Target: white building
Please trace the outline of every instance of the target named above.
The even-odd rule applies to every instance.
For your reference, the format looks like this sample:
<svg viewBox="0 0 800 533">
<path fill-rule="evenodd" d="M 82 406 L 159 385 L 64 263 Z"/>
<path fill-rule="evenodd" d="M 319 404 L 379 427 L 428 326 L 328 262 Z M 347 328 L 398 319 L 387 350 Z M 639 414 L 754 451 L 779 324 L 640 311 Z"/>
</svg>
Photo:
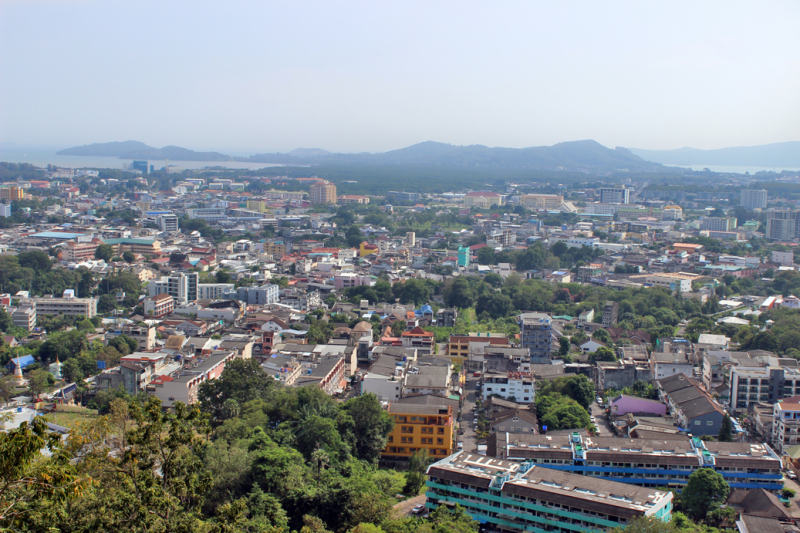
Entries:
<svg viewBox="0 0 800 533">
<path fill-rule="evenodd" d="M 159 216 L 158 221 L 158 226 L 160 231 L 165 232 L 177 232 L 179 228 L 178 227 L 178 217 L 172 213 L 168 215 L 163 215 Z"/>
<path fill-rule="evenodd" d="M 600 202 L 605 203 L 628 204 L 630 199 L 630 190 L 625 188 L 600 188 Z"/>
<path fill-rule="evenodd" d="M 483 400 L 485 401 L 492 395 L 498 395 L 505 399 L 524 404 L 533 403 L 535 398 L 534 379 L 533 375 L 529 373 L 515 372 L 502 373 L 498 372 L 491 372 L 484 375 Z"/>
<path fill-rule="evenodd" d="M 234 290 L 235 284 L 231 283 L 211 283 L 207 284 L 199 283 L 197 286 L 197 299 L 215 300 L 224 298 L 225 293 Z"/>
<path fill-rule="evenodd" d="M 751 209 L 762 209 L 766 208 L 767 202 L 767 190 L 761 189 L 759 190 L 741 190 L 740 206 Z"/>
</svg>

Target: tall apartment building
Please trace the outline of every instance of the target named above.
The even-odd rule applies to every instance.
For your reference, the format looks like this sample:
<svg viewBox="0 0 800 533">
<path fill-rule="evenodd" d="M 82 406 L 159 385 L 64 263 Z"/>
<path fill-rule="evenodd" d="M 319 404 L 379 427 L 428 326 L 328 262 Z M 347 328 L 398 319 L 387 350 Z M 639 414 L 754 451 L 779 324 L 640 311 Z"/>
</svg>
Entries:
<svg viewBox="0 0 800 533">
<path fill-rule="evenodd" d="M 7 217 L 5 218 L 11 217 L 12 213 L 12 208 L 10 204 L 4 204 L 0 203 L 0 217 Z"/>
<path fill-rule="evenodd" d="M 618 322 L 618 303 L 613 301 L 606 301 L 603 308 L 602 323 L 604 328 L 609 328 Z"/>
<path fill-rule="evenodd" d="M 553 343 L 552 330 L 552 321 L 551 317 L 543 313 L 532 313 L 519 314 L 518 321 L 520 332 L 521 347 L 528 349 L 531 357 L 531 364 L 548 364 L 552 362 Z"/>
<path fill-rule="evenodd" d="M 93 298 L 77 298 L 70 296 L 59 298 L 32 298 L 31 300 L 35 303 L 37 315 L 57 315 L 82 316 L 89 319 L 97 315 L 97 299 Z"/>
<path fill-rule="evenodd" d="M 700 230 L 719 231 L 734 231 L 737 226 L 737 218 L 709 217 L 705 217 L 701 222 Z"/>
<path fill-rule="evenodd" d="M 148 296 L 152 297 L 161 294 L 170 294 L 179 306 L 187 303 L 196 301 L 198 297 L 198 290 L 199 274 L 196 272 L 178 272 L 168 276 L 164 276 L 158 279 L 150 280 L 148 287 Z"/>
<path fill-rule="evenodd" d="M 629 204 L 630 196 L 630 189 L 624 188 L 600 188 L 600 203 L 623 204 Z"/>
<path fill-rule="evenodd" d="M 179 228 L 178 217 L 173 214 L 166 214 L 158 217 L 158 226 L 160 231 L 165 232 L 177 232 Z"/>
<path fill-rule="evenodd" d="M 783 455 L 785 449 L 800 444 L 800 395 L 782 400 L 780 400 L 773 405 L 772 443 L 779 453 Z"/>
<path fill-rule="evenodd" d="M 750 405 L 762 402 L 775 403 L 785 398 L 791 398 L 795 396 L 800 396 L 800 370 L 788 367 L 770 366 L 757 368 L 733 366 L 730 372 L 730 407 L 736 411 L 747 411 Z"/>
<path fill-rule="evenodd" d="M 767 190 L 762 189 L 758 190 L 741 190 L 740 206 L 750 209 L 754 209 L 758 208 L 762 209 L 766 208 L 768 196 L 767 195 Z"/>
<path fill-rule="evenodd" d="M 452 406 L 442 405 L 428 405 L 393 402 L 388 405 L 387 411 L 395 419 L 395 427 L 388 437 L 387 445 L 381 454 L 383 460 L 394 460 L 403 461 L 408 459 L 416 451 L 427 448 L 430 458 L 443 458 L 453 453 L 454 443 L 454 415 Z"/>
<path fill-rule="evenodd" d="M 560 532 L 605 531 L 615 527 L 624 527 L 631 521 L 642 516 L 650 516 L 667 523 L 671 520 L 673 493 L 639 486 L 569 473 L 526 462 L 522 463 L 502 460 L 461 451 L 433 464 L 427 470 L 426 508 L 434 509 L 441 505 L 460 505 L 474 518 L 492 530 L 507 531 Z"/>
<path fill-rule="evenodd" d="M 336 204 L 337 199 L 336 192 L 336 187 L 333 183 L 326 181 L 316 181 L 310 185 L 310 198 L 312 204 Z"/>
<path fill-rule="evenodd" d="M 782 209 L 771 209 L 767 210 L 766 238 L 773 240 L 794 240 L 800 238 L 800 211 L 795 211 L 788 209 L 780 208 Z"/>
<path fill-rule="evenodd" d="M 522 195 L 520 198 L 520 202 L 522 206 L 528 209 L 541 210 L 557 210 L 564 203 L 562 195 L 548 194 L 531 194 L 529 195 Z"/>
<path fill-rule="evenodd" d="M 197 286 L 197 299 L 215 300 L 224 298 L 226 293 L 232 292 L 236 286 L 232 283 L 211 283 L 207 284 L 199 283 Z"/>
<path fill-rule="evenodd" d="M 10 185 L 8 186 L 0 187 L 0 200 L 5 200 L 9 202 L 21 200 L 25 198 L 25 194 L 24 189 L 18 186 L 14 185 Z"/>
</svg>

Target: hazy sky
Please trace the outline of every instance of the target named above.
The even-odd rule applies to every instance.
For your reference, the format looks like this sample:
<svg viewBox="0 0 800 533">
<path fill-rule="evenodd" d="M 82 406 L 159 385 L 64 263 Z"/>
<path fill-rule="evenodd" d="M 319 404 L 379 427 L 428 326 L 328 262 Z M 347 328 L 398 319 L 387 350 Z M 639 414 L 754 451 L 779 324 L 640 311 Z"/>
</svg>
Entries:
<svg viewBox="0 0 800 533">
<path fill-rule="evenodd" d="M 459 144 L 523 147 L 592 138 L 608 146 L 666 149 L 687 146 L 706 148 L 800 140 L 800 1 L 594 1 L 366 1 L 362 2 L 174 1 L 0 1 L 0 141 L 61 146 L 132 139 L 160 147 L 167 144 L 237 153 L 318 147 L 334 151 L 385 151 L 428 140 Z"/>
</svg>

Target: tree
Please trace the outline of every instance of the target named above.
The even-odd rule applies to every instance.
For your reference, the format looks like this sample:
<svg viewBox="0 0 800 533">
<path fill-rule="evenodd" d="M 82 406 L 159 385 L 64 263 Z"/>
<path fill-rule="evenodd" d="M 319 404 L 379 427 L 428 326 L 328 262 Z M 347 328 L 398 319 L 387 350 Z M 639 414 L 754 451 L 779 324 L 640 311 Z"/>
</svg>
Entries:
<svg viewBox="0 0 800 533">
<path fill-rule="evenodd" d="M 13 377 L 9 376 L 4 377 L 0 378 L 0 401 L 2 401 L 3 405 L 6 405 L 11 398 L 15 396 L 15 382 Z"/>
<path fill-rule="evenodd" d="M 344 409 L 351 418 L 353 422 L 354 451 L 357 458 L 369 462 L 377 462 L 381 452 L 386 446 L 388 436 L 394 427 L 394 419 L 382 408 L 378 399 L 374 394 L 370 393 L 346 401 Z"/>
<path fill-rule="evenodd" d="M 687 483 L 680 496 L 681 507 L 686 511 L 690 518 L 697 520 L 704 520 L 708 512 L 717 508 L 725 502 L 731 488 L 721 474 L 709 468 L 700 468 L 690 475 Z"/>
<path fill-rule="evenodd" d="M 135 254 L 133 252 L 129 251 L 125 251 L 122 255 L 122 257 L 126 263 L 131 263 L 135 262 L 136 258 Z"/>
<path fill-rule="evenodd" d="M 465 276 L 458 276 L 445 286 L 443 294 L 445 304 L 450 307 L 463 308 L 471 307 L 474 303 L 475 298 L 475 294 L 469 281 Z"/>
<path fill-rule="evenodd" d="M 570 343 L 568 338 L 566 337 L 561 337 L 559 340 L 559 355 L 564 356 L 568 354 L 570 350 Z"/>
<path fill-rule="evenodd" d="M 480 524 L 476 521 L 466 512 L 462 506 L 457 504 L 451 509 L 443 505 L 441 505 L 431 513 L 426 522 L 417 531 L 417 533 L 478 533 Z"/>
<path fill-rule="evenodd" d="M 484 281 L 497 289 L 503 285 L 503 278 L 498 274 L 493 272 L 489 272 L 484 277 Z"/>
<path fill-rule="evenodd" d="M 584 375 L 576 375 L 572 376 L 563 376 L 555 379 L 548 382 L 537 392 L 537 396 L 548 395 L 553 393 L 557 393 L 573 399 L 584 409 L 588 409 L 591 404 L 594 400 L 594 384 Z"/>
<path fill-rule="evenodd" d="M 484 265 L 496 264 L 495 254 L 494 250 L 490 247 L 487 246 L 479 249 L 477 253 L 477 259 L 479 264 Z"/>
<path fill-rule="evenodd" d="M 406 331 L 407 326 L 407 322 L 403 320 L 396 320 L 392 325 L 391 329 L 393 337 L 400 337 L 403 332 Z"/>
<path fill-rule="evenodd" d="M 593 363 L 597 361 L 612 362 L 618 361 L 615 353 L 611 349 L 604 347 L 599 347 L 595 352 L 591 353 L 588 359 L 589 363 Z"/>
<path fill-rule="evenodd" d="M 229 273 L 224 270 L 220 269 L 215 272 L 215 278 L 217 283 L 231 283 L 232 279 Z"/>
<path fill-rule="evenodd" d="M 101 244 L 96 248 L 95 253 L 95 258 L 101 260 L 108 262 L 112 258 L 114 254 L 114 250 L 112 246 L 107 244 Z"/>
<path fill-rule="evenodd" d="M 611 343 L 612 341 L 610 334 L 605 329 L 599 328 L 592 334 L 592 338 L 607 345 Z"/>
<path fill-rule="evenodd" d="M 679 533 L 679 529 L 671 522 L 666 522 L 653 516 L 642 516 L 632 520 L 627 526 L 618 526 L 608 531 L 608 533 Z"/>
<path fill-rule="evenodd" d="M 27 377 L 29 389 L 32 397 L 35 400 L 39 398 L 41 394 L 46 388 L 48 386 L 50 374 L 45 369 L 38 369 L 30 372 Z"/>
<path fill-rule="evenodd" d="M 241 405 L 251 400 L 258 399 L 265 399 L 272 389 L 276 386 L 275 381 L 272 377 L 262 370 L 258 361 L 254 359 L 236 359 L 228 363 L 218 379 L 204 382 L 199 386 L 198 397 L 202 410 L 211 415 L 212 423 L 218 424 L 225 420 L 224 406 L 227 399 L 234 399 Z"/>
<path fill-rule="evenodd" d="M 733 442 L 732 429 L 732 423 L 729 415 L 726 413 L 723 418 L 718 436 L 718 440 L 721 442 Z"/>
<path fill-rule="evenodd" d="M 413 453 L 409 461 L 409 465 L 406 474 L 406 484 L 404 490 L 406 494 L 414 496 L 418 495 L 420 490 L 425 482 L 425 475 L 429 464 L 428 451 L 425 447 Z"/>
<path fill-rule="evenodd" d="M 513 304 L 509 296 L 499 293 L 494 292 L 481 295 L 477 300 L 475 310 L 478 315 L 486 313 L 493 319 L 504 318 L 512 314 L 513 308 Z"/>
<path fill-rule="evenodd" d="M 40 251 L 30 251 L 26 252 L 22 252 L 17 255 L 17 259 L 21 267 L 33 269 L 37 274 L 50 270 L 52 266 L 52 262 L 47 253 Z"/>
</svg>

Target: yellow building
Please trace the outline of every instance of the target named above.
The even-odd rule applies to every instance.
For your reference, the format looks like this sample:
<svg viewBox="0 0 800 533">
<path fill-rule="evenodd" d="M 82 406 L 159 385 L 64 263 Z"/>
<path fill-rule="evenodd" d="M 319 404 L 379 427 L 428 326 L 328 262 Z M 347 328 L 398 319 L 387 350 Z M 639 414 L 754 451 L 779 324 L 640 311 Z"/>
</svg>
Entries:
<svg viewBox="0 0 800 533">
<path fill-rule="evenodd" d="M 265 201 L 261 200 L 247 200 L 247 209 L 261 213 L 265 213 L 268 212 Z"/>
<path fill-rule="evenodd" d="M 24 199 L 25 197 L 24 189 L 17 186 L 12 185 L 8 186 L 0 187 L 0 200 L 16 201 Z"/>
<path fill-rule="evenodd" d="M 544 210 L 557 210 L 564 202 L 562 195 L 548 194 L 533 194 L 531 195 L 525 195 L 521 196 L 520 201 L 521 205 L 527 209 Z"/>
<path fill-rule="evenodd" d="M 359 253 L 360 257 L 364 257 L 371 254 L 378 252 L 378 246 L 369 244 L 365 241 L 360 244 Z"/>
<path fill-rule="evenodd" d="M 452 407 L 441 405 L 424 405 L 391 403 L 388 408 L 388 412 L 392 415 L 395 421 L 394 429 L 388 438 L 387 446 L 382 453 L 382 459 L 408 459 L 416 450 L 427 449 L 430 458 L 441 459 L 453 453 L 454 443 L 454 420 Z"/>
</svg>

